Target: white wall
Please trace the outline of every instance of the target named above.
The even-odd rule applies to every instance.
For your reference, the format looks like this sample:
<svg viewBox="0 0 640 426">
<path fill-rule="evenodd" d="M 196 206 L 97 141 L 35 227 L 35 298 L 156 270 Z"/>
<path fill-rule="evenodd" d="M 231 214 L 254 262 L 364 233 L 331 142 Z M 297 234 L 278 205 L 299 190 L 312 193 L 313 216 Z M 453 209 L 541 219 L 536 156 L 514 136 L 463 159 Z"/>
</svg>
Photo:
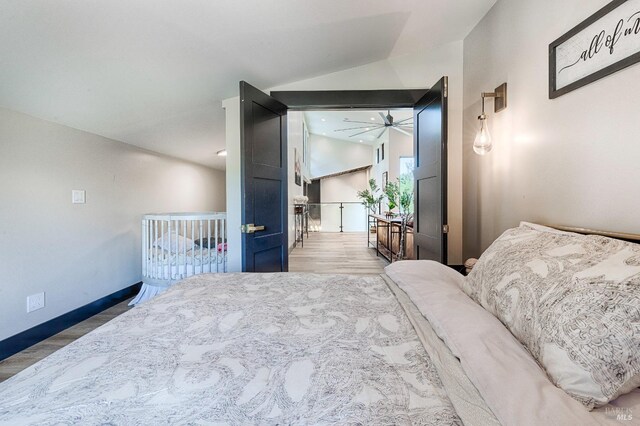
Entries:
<svg viewBox="0 0 640 426">
<path fill-rule="evenodd" d="M 227 268 L 229 272 L 238 272 L 242 271 L 242 236 L 240 230 L 242 223 L 241 163 L 240 110 L 240 97 L 235 97 L 223 101 L 223 107 L 226 114 L 226 127 L 225 125 L 227 158 L 226 165 L 226 190 L 227 226 L 227 238 L 228 244 L 227 259 L 228 263 Z"/>
<path fill-rule="evenodd" d="M 400 162 L 400 157 L 413 157 L 413 137 L 393 130 L 388 132 L 379 140 L 374 144 L 372 156 L 374 164 L 371 175 L 376 181 L 379 187 L 383 188 L 383 173 L 388 172 L 388 182 L 395 182 L 399 176 Z M 385 156 L 383 160 L 376 164 L 377 154 L 377 149 L 381 149 L 381 144 L 384 144 Z M 386 198 L 381 205 L 383 212 L 388 210 Z"/>
<path fill-rule="evenodd" d="M 383 136 L 374 143 L 371 155 L 373 166 L 371 170 L 371 178 L 375 179 L 378 186 L 382 191 L 384 189 L 383 176 L 385 172 L 389 172 L 390 163 L 389 148 L 388 131 Z M 383 143 L 385 148 L 385 157 L 378 162 L 378 155 L 377 153 L 378 149 L 382 150 Z M 387 211 L 386 199 L 382 204 L 382 211 Z"/>
<path fill-rule="evenodd" d="M 462 121 L 463 99 L 463 41 L 447 44 L 431 50 L 408 55 L 392 57 L 385 60 L 354 68 L 276 87 L 269 90 L 356 90 L 379 89 L 418 88 L 430 87 L 446 74 L 449 78 L 449 152 L 449 184 L 448 204 L 450 232 L 448 237 L 449 245 L 449 264 L 458 264 L 462 263 Z M 231 112 L 227 108 L 227 177 L 229 193 L 240 191 L 239 180 L 239 131 L 230 130 L 229 126 L 239 127 L 239 113 Z M 239 230 L 235 232 L 230 221 L 229 226 L 229 254 L 231 265 L 237 264 L 240 252 L 234 252 L 231 244 L 234 238 L 240 238 Z M 229 213 L 240 210 L 240 198 L 227 198 L 227 209 Z M 239 102 L 230 99 L 223 102 L 224 106 Z M 237 152 L 238 158 L 234 158 L 234 144 L 238 146 Z M 229 165 L 237 164 L 232 170 Z"/>
<path fill-rule="evenodd" d="M 357 192 L 368 187 L 368 181 L 369 175 L 368 170 L 364 170 L 358 172 L 321 179 L 321 193 L 322 203 L 357 203 L 355 204 L 343 204 L 343 232 L 366 232 L 367 224 L 365 209 L 361 202 L 357 196 Z M 339 232 L 340 220 L 339 204 L 323 205 L 321 210 L 322 216 L 322 232 Z"/>
<path fill-rule="evenodd" d="M 413 157 L 413 136 L 404 134 L 396 131 L 391 131 L 389 137 L 389 177 L 389 181 L 396 181 L 400 174 L 400 157 Z"/>
<path fill-rule="evenodd" d="M 478 256 L 501 232 L 523 220 L 579 226 L 615 231 L 640 233 L 638 218 L 640 170 L 640 129 L 638 122 L 640 91 L 640 65 L 635 65 L 554 100 L 548 99 L 548 44 L 608 3 L 610 0 L 540 0 L 535 2 L 522 0 L 500 0 L 464 41 L 464 153 L 465 257 Z M 492 114 L 493 102 L 488 102 L 489 122 L 495 144 L 492 152 L 483 158 L 472 153 L 472 142 L 477 130 L 481 91 L 490 91 L 503 82 L 508 82 L 508 109 L 496 115 Z"/>
<path fill-rule="evenodd" d="M 370 165 L 372 164 L 371 158 L 372 146 L 363 143 L 351 142 L 315 134 L 311 134 L 309 139 L 310 147 L 310 170 L 312 178 L 319 177 L 342 172 Z"/>
<path fill-rule="evenodd" d="M 146 151 L 109 139 L 0 108 L 0 271 L 0 340 L 6 338 L 119 290 L 141 281 L 140 235 L 141 215 L 147 212 L 225 210 L 225 181 L 223 172 Z M 46 292 L 46 308 L 26 314 L 26 297 L 42 291 Z M 86 204 L 71 204 L 71 189 L 86 189 Z"/>
</svg>

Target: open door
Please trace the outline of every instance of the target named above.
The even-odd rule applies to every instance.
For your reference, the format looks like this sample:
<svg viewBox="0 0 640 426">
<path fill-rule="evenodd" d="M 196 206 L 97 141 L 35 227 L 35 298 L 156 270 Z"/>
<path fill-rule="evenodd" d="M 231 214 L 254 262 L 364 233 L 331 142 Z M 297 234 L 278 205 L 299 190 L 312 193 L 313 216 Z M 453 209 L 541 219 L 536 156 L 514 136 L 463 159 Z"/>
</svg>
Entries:
<svg viewBox="0 0 640 426">
<path fill-rule="evenodd" d="M 447 77 L 443 77 L 440 81 L 429 90 L 414 106 L 414 145 L 415 169 L 414 173 L 415 185 L 414 251 L 416 259 L 432 260 L 447 264 L 447 235 L 448 231 L 447 218 Z"/>
<path fill-rule="evenodd" d="M 287 109 L 285 105 L 243 81 L 240 84 L 240 107 L 242 174 L 242 245 L 243 249 L 242 268 L 244 272 L 286 272 L 288 268 L 287 230 L 288 226 L 287 203 Z"/>
</svg>

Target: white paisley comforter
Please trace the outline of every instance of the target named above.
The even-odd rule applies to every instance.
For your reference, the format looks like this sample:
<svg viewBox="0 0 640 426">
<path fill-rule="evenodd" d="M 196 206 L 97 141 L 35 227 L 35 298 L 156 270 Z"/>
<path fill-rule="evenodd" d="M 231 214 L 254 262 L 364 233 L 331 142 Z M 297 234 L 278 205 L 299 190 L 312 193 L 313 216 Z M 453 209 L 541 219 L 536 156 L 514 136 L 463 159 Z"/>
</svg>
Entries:
<svg viewBox="0 0 640 426">
<path fill-rule="evenodd" d="M 287 273 L 283 274 L 217 274 L 192 276 L 150 302 L 133 309 L 76 341 L 0 385 L 0 424 L 84 424 L 145 425 L 178 424 L 401 424 L 444 425 L 460 423 L 433 365 L 404 311 L 382 278 Z"/>
</svg>

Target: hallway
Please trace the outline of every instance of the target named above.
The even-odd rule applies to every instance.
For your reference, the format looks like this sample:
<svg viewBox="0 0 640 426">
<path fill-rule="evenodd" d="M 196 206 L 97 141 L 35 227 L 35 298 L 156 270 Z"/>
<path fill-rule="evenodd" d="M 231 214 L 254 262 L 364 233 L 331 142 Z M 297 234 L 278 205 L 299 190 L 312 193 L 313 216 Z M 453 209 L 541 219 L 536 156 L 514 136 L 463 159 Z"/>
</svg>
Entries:
<svg viewBox="0 0 640 426">
<path fill-rule="evenodd" d="M 367 247 L 367 233 L 310 233 L 309 238 L 304 240 L 304 249 L 300 244 L 292 251 L 289 257 L 289 272 L 339 273 L 361 275 L 375 275 L 383 273 L 383 268 L 389 264 L 381 257 L 377 257 L 374 249 Z M 375 239 L 375 235 L 371 236 Z"/>
</svg>

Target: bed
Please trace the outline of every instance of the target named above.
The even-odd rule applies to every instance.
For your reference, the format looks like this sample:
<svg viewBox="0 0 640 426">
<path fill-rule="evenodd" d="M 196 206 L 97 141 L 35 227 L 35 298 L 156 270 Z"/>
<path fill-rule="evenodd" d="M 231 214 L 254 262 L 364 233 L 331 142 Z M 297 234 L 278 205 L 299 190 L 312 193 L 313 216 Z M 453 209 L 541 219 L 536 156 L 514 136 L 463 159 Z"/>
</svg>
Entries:
<svg viewBox="0 0 640 426">
<path fill-rule="evenodd" d="M 208 273 L 223 273 L 227 271 L 227 236 L 226 212 L 193 212 L 191 213 L 143 214 L 141 231 L 142 243 L 142 286 L 137 296 L 129 303 L 132 306 L 145 302 L 167 290 L 170 286 L 190 276 Z"/>
<path fill-rule="evenodd" d="M 567 385 L 553 376 L 516 337 L 519 331 L 490 306 L 484 307 L 483 288 L 498 277 L 512 277 L 512 271 L 495 271 L 486 282 L 473 286 L 500 257 L 495 254 L 514 244 L 537 245 L 549 240 L 564 247 L 565 252 L 547 254 L 569 265 L 577 264 L 562 235 L 525 227 L 503 237 L 481 257 L 471 276 L 466 278 L 447 267 L 428 261 L 401 261 L 387 267 L 383 276 L 360 276 L 280 273 L 272 274 L 201 274 L 187 278 L 152 300 L 130 310 L 0 385 L 0 424 L 325 424 L 544 425 L 637 424 L 640 408 L 640 394 L 636 386 L 608 402 L 589 407 L 586 401 L 558 387 Z M 637 249 L 621 246 L 632 253 L 623 269 L 635 267 Z M 624 286 L 631 298 L 639 296 L 636 287 Z M 493 287 L 491 300 L 495 302 L 502 289 Z M 637 328 L 627 339 L 640 342 Z M 540 272 L 540 263 L 526 268 Z M 631 384 L 638 373 L 632 369 L 630 378 Z M 640 276 L 639 272 L 630 275 L 634 281 Z M 497 304 L 507 310 L 509 304 Z"/>
</svg>

